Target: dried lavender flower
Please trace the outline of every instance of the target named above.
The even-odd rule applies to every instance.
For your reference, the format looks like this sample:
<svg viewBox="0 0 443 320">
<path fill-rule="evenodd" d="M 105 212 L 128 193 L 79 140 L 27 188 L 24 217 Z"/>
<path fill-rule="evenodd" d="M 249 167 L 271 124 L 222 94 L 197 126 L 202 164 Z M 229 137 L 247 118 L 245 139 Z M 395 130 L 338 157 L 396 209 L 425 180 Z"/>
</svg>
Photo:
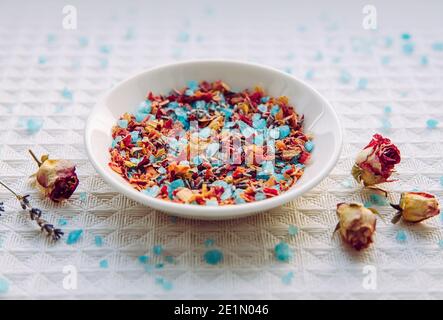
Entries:
<svg viewBox="0 0 443 320">
<path fill-rule="evenodd" d="M 49 236 L 55 241 L 60 239 L 64 234 L 62 230 L 54 227 L 53 225 L 48 223 L 45 219 L 42 218 L 42 210 L 38 208 L 32 207 L 29 199 L 29 195 L 25 195 L 23 196 L 17 193 L 1 181 L 0 180 L 0 184 L 3 186 L 15 196 L 19 202 L 23 210 L 27 210 L 29 212 L 31 220 L 36 221 L 41 230 L 46 232 L 48 236 Z M 4 211 L 3 204 L 2 202 L 0 206 L 0 211 Z"/>
</svg>

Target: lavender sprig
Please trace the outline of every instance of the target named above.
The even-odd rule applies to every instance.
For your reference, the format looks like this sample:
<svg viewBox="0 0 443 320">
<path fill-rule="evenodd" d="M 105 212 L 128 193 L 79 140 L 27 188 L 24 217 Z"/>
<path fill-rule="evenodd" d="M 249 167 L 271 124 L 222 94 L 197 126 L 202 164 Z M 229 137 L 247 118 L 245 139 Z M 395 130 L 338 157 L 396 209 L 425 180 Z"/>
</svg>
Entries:
<svg viewBox="0 0 443 320">
<path fill-rule="evenodd" d="M 12 193 L 16 197 L 20 204 L 23 210 L 27 210 L 29 212 L 31 220 L 36 221 L 42 231 L 44 231 L 55 241 L 60 239 L 65 233 L 60 229 L 55 227 L 51 224 L 49 224 L 46 220 L 41 217 L 43 211 L 38 208 L 32 207 L 29 200 L 29 195 L 25 195 L 23 196 L 17 193 L 2 182 L 0 180 L 0 184 Z M 2 206 L 3 202 L 0 205 L 0 211 L 4 211 Z"/>
</svg>

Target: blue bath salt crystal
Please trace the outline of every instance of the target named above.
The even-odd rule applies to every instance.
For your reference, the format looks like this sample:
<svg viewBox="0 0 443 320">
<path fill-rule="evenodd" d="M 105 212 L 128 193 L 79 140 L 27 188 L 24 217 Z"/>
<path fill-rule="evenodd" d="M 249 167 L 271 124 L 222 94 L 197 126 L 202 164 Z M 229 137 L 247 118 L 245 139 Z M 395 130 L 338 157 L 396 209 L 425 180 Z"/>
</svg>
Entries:
<svg viewBox="0 0 443 320">
<path fill-rule="evenodd" d="M 87 193 L 83 191 L 84 192 L 81 192 L 79 193 L 79 197 L 80 201 L 85 202 L 87 198 Z"/>
<path fill-rule="evenodd" d="M 377 206 L 384 206 L 388 204 L 387 199 L 384 197 L 380 195 L 376 194 L 372 194 L 371 193 L 370 198 L 371 203 Z"/>
<path fill-rule="evenodd" d="M 294 276 L 294 274 L 292 271 L 282 276 L 282 278 L 281 278 L 283 283 L 287 285 L 289 285 L 291 283 Z"/>
<path fill-rule="evenodd" d="M 58 224 L 61 226 L 66 226 L 68 222 L 66 219 L 62 218 L 61 217 L 58 221 Z"/>
<path fill-rule="evenodd" d="M 47 40 L 48 44 L 53 44 L 56 40 L 56 36 L 53 34 L 48 34 L 47 36 Z"/>
<path fill-rule="evenodd" d="M 255 130 L 248 125 L 242 121 L 239 121 L 239 125 L 240 131 L 245 138 L 249 138 L 251 136 L 255 133 Z"/>
<path fill-rule="evenodd" d="M 149 257 L 146 255 L 142 255 L 138 257 L 138 261 L 143 264 L 147 264 L 149 261 Z"/>
<path fill-rule="evenodd" d="M 426 57 L 425 55 L 421 57 L 420 60 L 420 64 L 424 66 L 427 66 L 429 64 L 429 60 L 427 56 Z"/>
<path fill-rule="evenodd" d="M 386 131 L 387 130 L 391 129 L 392 127 L 392 125 L 389 119 L 382 119 L 382 129 Z"/>
<path fill-rule="evenodd" d="M 163 251 L 163 249 L 161 245 L 157 245 L 153 246 L 153 253 L 156 255 L 161 255 Z"/>
<path fill-rule="evenodd" d="M 40 64 L 44 64 L 48 61 L 47 60 L 46 56 L 39 56 L 38 59 L 38 63 Z"/>
<path fill-rule="evenodd" d="M 278 128 L 279 130 L 279 138 L 282 139 L 287 137 L 288 135 L 289 137 L 290 131 L 290 127 L 287 125 L 283 125 Z"/>
<path fill-rule="evenodd" d="M 194 107 L 198 109 L 206 109 L 207 105 L 209 109 L 209 104 L 205 104 L 207 103 L 203 100 L 199 100 L 194 103 Z"/>
<path fill-rule="evenodd" d="M 287 243 L 282 241 L 275 246 L 274 250 L 274 254 L 277 260 L 285 262 L 288 262 L 289 260 L 292 256 L 292 252 L 288 244 Z"/>
<path fill-rule="evenodd" d="M 159 285 L 162 285 L 164 281 L 165 280 L 161 277 L 159 277 L 155 279 L 155 283 Z"/>
<path fill-rule="evenodd" d="M 211 134 L 211 129 L 208 127 L 206 127 L 201 130 L 200 130 L 198 134 L 199 138 L 205 139 L 209 138 L 209 137 Z"/>
<path fill-rule="evenodd" d="M 340 82 L 344 84 L 349 84 L 352 79 L 352 77 L 350 73 L 344 70 L 342 70 L 340 74 Z"/>
<path fill-rule="evenodd" d="M 288 230 L 289 235 L 294 236 L 298 234 L 298 228 L 294 225 L 289 225 Z"/>
<path fill-rule="evenodd" d="M 317 61 L 321 61 L 323 59 L 323 55 L 319 50 L 314 57 L 315 60 Z"/>
<path fill-rule="evenodd" d="M 2 278 L 0 278 L 0 295 L 2 294 L 6 294 L 9 290 L 9 284 L 7 280 Z"/>
<path fill-rule="evenodd" d="M 185 95 L 190 96 L 194 95 L 194 91 L 190 89 L 188 89 L 185 91 Z"/>
<path fill-rule="evenodd" d="M 215 142 L 208 145 L 206 151 L 206 156 L 208 157 L 212 157 L 218 152 L 220 147 L 219 143 Z"/>
<path fill-rule="evenodd" d="M 263 172 L 267 174 L 273 174 L 275 170 L 275 167 L 273 162 L 271 161 L 263 161 L 263 163 L 261 165 Z"/>
<path fill-rule="evenodd" d="M 381 59 L 381 63 L 384 65 L 386 65 L 390 63 L 391 59 L 391 57 L 389 56 L 383 56 Z"/>
<path fill-rule="evenodd" d="M 274 116 L 280 111 L 280 106 L 278 105 L 273 105 L 270 112 L 271 115 Z"/>
<path fill-rule="evenodd" d="M 426 125 L 428 129 L 435 129 L 437 126 L 439 122 L 437 121 L 439 120 L 433 119 L 429 119 L 426 121 Z"/>
<path fill-rule="evenodd" d="M 407 40 L 411 39 L 411 35 L 408 33 L 403 33 L 401 36 L 401 37 L 403 40 Z"/>
<path fill-rule="evenodd" d="M 218 201 L 216 200 L 206 200 L 205 204 L 208 206 L 218 206 Z"/>
<path fill-rule="evenodd" d="M 261 112 L 263 113 L 267 111 L 267 106 L 263 104 L 261 104 L 257 106 L 257 109 Z"/>
<path fill-rule="evenodd" d="M 262 103 L 267 103 L 270 99 L 270 97 L 268 96 L 264 97 L 262 97 L 261 100 Z"/>
<path fill-rule="evenodd" d="M 190 37 L 190 34 L 188 32 L 184 31 L 182 31 L 182 33 L 181 31 L 177 37 L 177 41 L 180 42 L 184 43 L 189 41 Z"/>
<path fill-rule="evenodd" d="M 254 144 L 258 145 L 259 146 L 263 146 L 264 144 L 264 135 L 262 134 L 258 134 L 254 136 Z"/>
<path fill-rule="evenodd" d="M 411 43 L 405 43 L 404 45 L 403 43 L 402 50 L 405 55 L 412 55 L 412 54 L 414 51 L 414 45 Z"/>
<path fill-rule="evenodd" d="M 267 124 L 265 119 L 258 119 L 260 120 L 253 121 L 253 127 L 256 129 L 262 129 L 266 128 L 266 124 Z"/>
<path fill-rule="evenodd" d="M 357 87 L 360 90 L 364 90 L 366 89 L 368 84 L 368 80 L 365 78 L 361 78 L 358 80 Z"/>
<path fill-rule="evenodd" d="M 44 122 L 42 118 L 37 118 L 31 117 L 26 120 L 26 129 L 28 134 L 31 135 L 37 133 L 42 127 Z"/>
<path fill-rule="evenodd" d="M 384 107 L 384 113 L 388 114 L 392 113 L 392 107 L 388 105 Z"/>
<path fill-rule="evenodd" d="M 128 126 L 128 121 L 123 119 L 119 120 L 118 119 L 117 123 L 120 128 L 122 128 L 126 129 Z"/>
<path fill-rule="evenodd" d="M 254 113 L 252 116 L 252 118 L 253 122 L 262 119 L 262 115 L 259 113 Z"/>
<path fill-rule="evenodd" d="M 220 250 L 216 249 L 206 251 L 203 257 L 206 263 L 210 264 L 211 265 L 216 265 L 222 261 L 223 259 L 223 254 Z"/>
<path fill-rule="evenodd" d="M 202 163 L 203 163 L 203 161 L 202 157 L 198 156 L 196 156 L 192 158 L 191 161 L 194 164 L 198 166 L 199 165 Z"/>
<path fill-rule="evenodd" d="M 173 285 L 172 282 L 165 280 L 164 280 L 162 284 L 162 288 L 167 291 L 169 291 L 173 289 Z"/>
<path fill-rule="evenodd" d="M 196 90 L 199 88 L 199 84 L 198 81 L 193 80 L 189 80 L 191 81 L 188 81 L 186 85 L 187 85 L 188 88 L 195 91 Z"/>
<path fill-rule="evenodd" d="M 106 54 L 110 53 L 112 49 L 111 48 L 109 45 L 104 44 L 100 46 L 99 49 L 100 52 Z"/>
<path fill-rule="evenodd" d="M 81 47 L 85 47 L 88 46 L 89 42 L 88 38 L 84 36 L 83 36 L 78 39 L 79 43 L 80 48 Z"/>
<path fill-rule="evenodd" d="M 435 51 L 443 51 L 443 42 L 437 42 L 432 44 L 432 49 Z"/>
<path fill-rule="evenodd" d="M 312 80 L 314 76 L 315 73 L 314 70 L 310 69 L 306 72 L 305 77 L 305 79 L 310 80 Z"/>
<path fill-rule="evenodd" d="M 263 192 L 259 191 L 260 192 L 256 192 L 254 199 L 255 197 L 255 201 L 259 201 L 264 200 L 266 199 L 266 195 Z"/>
<path fill-rule="evenodd" d="M 72 100 L 73 98 L 73 92 L 69 89 L 65 87 L 65 88 L 62 89 L 61 93 L 62 97 L 68 100 Z"/>
<path fill-rule="evenodd" d="M 142 191 L 145 194 L 152 197 L 156 197 L 159 193 L 160 191 L 160 187 L 156 185 L 153 186 L 148 188 Z"/>
<path fill-rule="evenodd" d="M 398 232 L 397 230 L 396 239 L 397 241 L 403 243 L 407 240 L 407 236 L 405 231 L 401 230 L 399 230 Z"/>
<path fill-rule="evenodd" d="M 205 247 L 212 247 L 215 243 L 216 242 L 212 239 L 206 239 L 204 243 Z"/>
<path fill-rule="evenodd" d="M 311 152 L 314 148 L 314 144 L 313 142 L 309 140 L 309 141 L 306 142 L 304 146 L 307 152 Z"/>
<path fill-rule="evenodd" d="M 150 100 L 146 100 L 142 102 L 141 102 L 137 108 L 137 111 L 141 113 L 148 114 L 151 112 L 152 108 L 152 102 Z"/>
<path fill-rule="evenodd" d="M 391 37 L 386 37 L 385 40 L 384 44 L 386 45 L 384 46 L 388 48 L 392 46 L 393 42 L 393 38 Z"/>
<path fill-rule="evenodd" d="M 273 176 L 277 182 L 279 182 L 283 180 L 285 180 L 285 178 L 283 174 L 279 174 L 277 173 L 273 175 Z"/>
<path fill-rule="evenodd" d="M 168 103 L 168 108 L 175 109 L 180 107 L 179 103 L 175 101 Z"/>
<path fill-rule="evenodd" d="M 101 247 L 103 244 L 103 240 L 102 236 L 97 235 L 96 237 L 95 235 L 94 242 L 97 247 Z"/>
<path fill-rule="evenodd" d="M 109 264 L 107 260 L 105 258 L 103 261 L 102 259 L 99 263 L 100 268 L 105 269 L 107 269 L 109 266 Z"/>
<path fill-rule="evenodd" d="M 139 133 L 140 135 L 139 131 L 134 131 L 130 132 L 131 137 L 131 141 L 132 143 L 136 143 L 139 139 Z M 139 162 L 138 160 L 137 164 Z M 132 159 L 131 161 L 133 162 Z"/>
<path fill-rule="evenodd" d="M 70 232 L 68 235 L 68 237 L 66 243 L 69 245 L 77 243 L 81 236 L 83 232 L 83 230 L 79 229 L 80 230 L 75 230 Z"/>
</svg>

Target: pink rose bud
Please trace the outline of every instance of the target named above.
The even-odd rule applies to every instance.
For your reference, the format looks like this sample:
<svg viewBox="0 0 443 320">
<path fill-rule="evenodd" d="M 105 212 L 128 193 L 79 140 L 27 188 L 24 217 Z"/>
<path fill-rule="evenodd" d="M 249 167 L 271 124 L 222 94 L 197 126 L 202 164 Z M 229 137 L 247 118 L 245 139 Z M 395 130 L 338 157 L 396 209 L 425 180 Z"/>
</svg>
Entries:
<svg viewBox="0 0 443 320">
<path fill-rule="evenodd" d="M 400 203 L 396 205 L 391 204 L 391 206 L 398 210 L 398 212 L 391 221 L 394 223 L 398 222 L 400 218 L 408 222 L 416 223 L 438 215 L 440 212 L 439 203 L 437 199 L 434 195 L 422 192 L 405 192 L 401 194 Z"/>
<path fill-rule="evenodd" d="M 59 160 L 50 160 L 47 155 L 42 156 L 40 161 L 31 153 L 39 165 L 39 168 L 35 175 L 37 187 L 53 201 L 58 202 L 68 198 L 73 194 L 79 183 L 79 181 L 75 171 L 75 165 L 70 161 L 61 159 Z"/>
<path fill-rule="evenodd" d="M 364 186 L 371 186 L 385 182 L 393 181 L 392 180 L 388 180 L 394 170 L 394 166 L 400 162 L 401 158 L 399 149 L 395 145 L 391 143 L 390 139 L 385 138 L 378 134 L 375 134 L 369 144 L 358 154 L 353 167 L 352 172 L 353 177 L 359 182 L 363 182 Z"/>
<path fill-rule="evenodd" d="M 373 241 L 373 235 L 376 229 L 376 218 L 374 209 L 369 209 L 358 203 L 341 203 L 337 205 L 337 214 L 339 218 L 339 222 L 336 228 L 340 233 L 342 240 L 347 243 L 357 250 L 366 249 Z"/>
</svg>

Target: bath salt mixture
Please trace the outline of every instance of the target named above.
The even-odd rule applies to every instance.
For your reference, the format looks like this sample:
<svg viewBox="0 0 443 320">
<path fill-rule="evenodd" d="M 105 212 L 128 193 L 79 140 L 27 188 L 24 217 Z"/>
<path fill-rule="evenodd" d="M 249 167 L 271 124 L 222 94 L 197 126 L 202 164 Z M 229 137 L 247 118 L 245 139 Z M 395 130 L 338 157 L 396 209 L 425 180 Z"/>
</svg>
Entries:
<svg viewBox="0 0 443 320">
<path fill-rule="evenodd" d="M 300 179 L 314 149 L 312 137 L 303 131 L 303 116 L 298 114 L 286 96 L 274 97 L 268 96 L 261 87 L 234 92 L 225 82 L 190 81 L 184 89 L 173 90 L 167 95 L 156 95 L 150 91 L 133 113 L 124 113 L 112 130 L 112 144 L 109 150 L 111 158 L 109 166 L 126 180 L 136 189 L 152 197 L 175 202 L 202 205 L 216 205 L 238 204 L 263 200 L 278 195 L 287 190 Z"/>
</svg>

